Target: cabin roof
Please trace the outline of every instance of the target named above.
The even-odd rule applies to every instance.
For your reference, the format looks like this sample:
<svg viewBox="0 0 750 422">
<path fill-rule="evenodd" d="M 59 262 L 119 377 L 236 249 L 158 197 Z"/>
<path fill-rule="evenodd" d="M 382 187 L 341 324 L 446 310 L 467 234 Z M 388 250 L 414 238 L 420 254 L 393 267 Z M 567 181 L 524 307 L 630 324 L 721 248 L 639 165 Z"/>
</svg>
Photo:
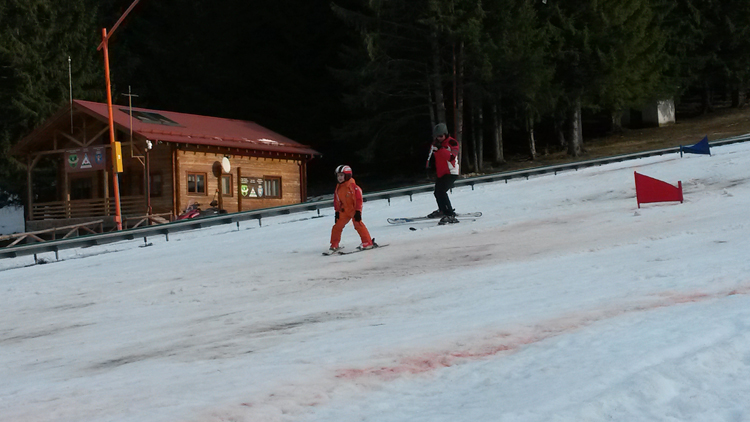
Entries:
<svg viewBox="0 0 750 422">
<path fill-rule="evenodd" d="M 296 142 L 251 121 L 238 120 L 143 108 L 133 107 L 132 128 L 134 135 L 153 141 L 222 147 L 262 152 L 272 152 L 313 156 L 321 154 L 307 146 Z M 46 140 L 50 139 L 56 128 L 67 123 L 65 127 L 70 126 L 71 105 L 67 105 L 12 148 L 11 155 L 23 155 L 38 149 Z M 103 122 L 108 123 L 108 111 L 107 104 L 80 100 L 73 100 L 72 105 L 73 111 L 85 113 Z M 116 129 L 128 134 L 132 126 L 129 106 L 113 105 L 113 118 Z"/>
</svg>

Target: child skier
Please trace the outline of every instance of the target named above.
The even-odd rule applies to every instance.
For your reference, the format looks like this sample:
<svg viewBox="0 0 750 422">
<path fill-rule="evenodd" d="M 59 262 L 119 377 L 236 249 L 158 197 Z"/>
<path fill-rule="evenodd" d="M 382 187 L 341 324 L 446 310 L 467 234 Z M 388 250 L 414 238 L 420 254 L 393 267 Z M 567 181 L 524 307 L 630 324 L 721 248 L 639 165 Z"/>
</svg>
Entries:
<svg viewBox="0 0 750 422">
<path fill-rule="evenodd" d="M 329 253 L 333 253 L 341 249 L 339 245 L 343 229 L 350 220 L 354 220 L 354 227 L 360 236 L 362 242 L 358 248 L 361 250 L 373 248 L 375 245 L 365 225 L 362 221 L 362 209 L 363 205 L 362 192 L 352 177 L 352 169 L 347 165 L 341 165 L 336 168 L 335 172 L 338 184 L 335 190 L 334 197 L 335 221 L 331 234 Z"/>
</svg>

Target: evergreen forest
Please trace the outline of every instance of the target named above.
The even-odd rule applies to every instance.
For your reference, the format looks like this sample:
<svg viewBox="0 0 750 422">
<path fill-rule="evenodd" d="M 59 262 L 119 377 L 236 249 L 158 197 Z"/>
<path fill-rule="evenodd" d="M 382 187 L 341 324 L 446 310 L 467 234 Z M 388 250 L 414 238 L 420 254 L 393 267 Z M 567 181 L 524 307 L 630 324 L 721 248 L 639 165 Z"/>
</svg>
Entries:
<svg viewBox="0 0 750 422">
<path fill-rule="evenodd" d="M 310 193 L 328 193 L 334 183 L 332 172 L 337 164 L 351 164 L 359 180 L 368 180 L 370 186 L 386 187 L 388 181 L 423 178 L 432 125 L 443 121 L 462 144 L 462 173 L 495 171 L 514 156 L 532 160 L 547 151 L 566 151 L 571 157 L 585 154 L 587 137 L 620 130 L 622 114 L 668 98 L 696 113 L 709 113 L 720 102 L 743 107 L 750 78 L 750 3 L 746 0 L 465 0 L 140 0 L 111 38 L 109 45 L 114 103 L 127 105 L 131 91 L 133 106 L 253 121 L 324 154 L 310 164 Z M 22 164 L 7 155 L 11 147 L 71 99 L 105 101 L 104 65 L 99 45 L 103 28 L 111 28 L 134 0 L 3 0 L 0 4 L 0 204 L 23 200 L 25 175 Z"/>
</svg>

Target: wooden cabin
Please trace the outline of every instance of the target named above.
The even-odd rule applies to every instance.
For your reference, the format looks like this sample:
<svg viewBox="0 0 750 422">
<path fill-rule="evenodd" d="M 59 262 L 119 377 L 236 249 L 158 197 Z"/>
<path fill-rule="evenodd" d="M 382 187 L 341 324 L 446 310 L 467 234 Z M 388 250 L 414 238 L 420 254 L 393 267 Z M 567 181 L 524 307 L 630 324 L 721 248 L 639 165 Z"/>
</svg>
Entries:
<svg viewBox="0 0 750 422">
<path fill-rule="evenodd" d="M 113 111 L 116 140 L 121 143 L 122 172 L 118 173 L 121 210 L 124 228 L 146 215 L 178 216 L 190 203 L 198 202 L 204 210 L 215 199 L 227 213 L 299 203 L 306 200 L 307 164 L 318 152 L 252 122 L 115 105 Z M 49 118 L 42 126 L 13 146 L 11 154 L 23 160 L 27 166 L 27 185 L 26 230 L 31 231 L 101 219 L 108 225 L 114 225 L 115 208 L 112 158 L 107 104 L 76 100 Z M 37 171 L 56 175 L 55 187 L 41 186 L 33 180 Z"/>
</svg>

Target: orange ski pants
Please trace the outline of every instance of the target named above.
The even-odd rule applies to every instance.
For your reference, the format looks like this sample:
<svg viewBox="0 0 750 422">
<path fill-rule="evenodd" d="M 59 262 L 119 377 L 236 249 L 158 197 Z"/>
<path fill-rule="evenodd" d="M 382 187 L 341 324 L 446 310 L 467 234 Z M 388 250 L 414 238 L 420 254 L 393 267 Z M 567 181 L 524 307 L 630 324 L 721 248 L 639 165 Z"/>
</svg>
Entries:
<svg viewBox="0 0 750 422">
<path fill-rule="evenodd" d="M 341 239 L 341 235 L 344 228 L 353 218 L 355 214 L 344 213 L 342 212 L 332 228 L 331 235 L 331 246 L 338 247 Z M 360 236 L 362 243 L 368 244 L 372 241 L 368 230 L 362 221 L 353 221 L 354 228 Z"/>
</svg>

